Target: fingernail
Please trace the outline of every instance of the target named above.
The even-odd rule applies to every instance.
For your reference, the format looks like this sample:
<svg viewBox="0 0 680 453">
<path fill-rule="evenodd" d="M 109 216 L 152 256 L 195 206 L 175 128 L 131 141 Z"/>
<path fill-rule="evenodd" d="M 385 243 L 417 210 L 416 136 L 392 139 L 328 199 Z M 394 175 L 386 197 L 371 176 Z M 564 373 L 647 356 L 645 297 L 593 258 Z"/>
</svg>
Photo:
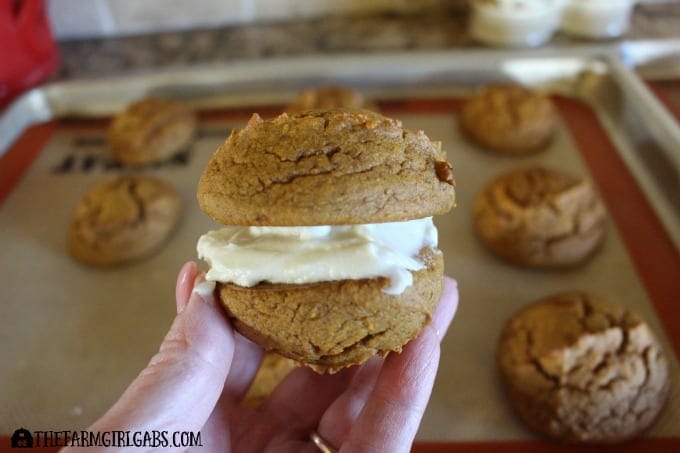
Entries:
<svg viewBox="0 0 680 453">
<path fill-rule="evenodd" d="M 189 296 L 184 305 L 178 308 L 178 314 L 182 313 L 189 305 L 194 304 L 197 299 L 203 302 L 208 302 L 206 295 L 207 291 L 204 286 L 206 283 L 204 280 L 203 276 L 200 274 L 195 277 L 193 284 L 191 292 Z"/>
<path fill-rule="evenodd" d="M 180 285 L 184 285 L 189 282 L 190 275 L 194 272 L 191 272 L 195 269 L 196 265 L 194 262 L 190 262 L 185 264 L 181 270 L 180 281 Z"/>
<path fill-rule="evenodd" d="M 187 305 L 190 294 L 185 298 L 186 290 L 190 283 L 191 278 L 196 272 L 196 264 L 193 262 L 187 262 L 181 268 L 178 276 L 178 280 L 176 286 L 176 308 L 177 314 L 181 313 Z"/>
</svg>

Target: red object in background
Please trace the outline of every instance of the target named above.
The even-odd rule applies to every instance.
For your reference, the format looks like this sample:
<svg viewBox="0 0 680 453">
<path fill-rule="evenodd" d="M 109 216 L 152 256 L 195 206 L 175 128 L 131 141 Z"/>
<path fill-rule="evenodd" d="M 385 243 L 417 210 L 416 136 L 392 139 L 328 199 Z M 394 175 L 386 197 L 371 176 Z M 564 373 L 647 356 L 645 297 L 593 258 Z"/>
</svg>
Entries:
<svg viewBox="0 0 680 453">
<path fill-rule="evenodd" d="M 15 96 L 44 80 L 54 71 L 58 63 L 58 55 L 56 46 L 52 36 L 43 0 L 0 0 L 0 106 L 6 104 Z"/>
</svg>

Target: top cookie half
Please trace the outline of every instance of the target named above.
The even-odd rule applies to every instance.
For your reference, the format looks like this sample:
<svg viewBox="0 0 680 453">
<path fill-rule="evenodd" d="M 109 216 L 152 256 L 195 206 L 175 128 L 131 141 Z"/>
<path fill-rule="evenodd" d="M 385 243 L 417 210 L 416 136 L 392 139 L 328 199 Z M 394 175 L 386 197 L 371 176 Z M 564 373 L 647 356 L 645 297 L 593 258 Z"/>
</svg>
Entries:
<svg viewBox="0 0 680 453">
<path fill-rule="evenodd" d="M 286 113 L 267 121 L 254 114 L 243 130 L 233 131 L 224 144 L 217 149 L 200 179 L 197 197 L 202 210 L 219 222 L 227 225 L 278 226 L 340 225 L 403 221 L 445 213 L 455 205 L 453 173 L 439 142 L 432 142 L 422 131 L 415 133 L 403 128 L 401 122 L 366 110 L 315 110 L 290 115 Z"/>
</svg>

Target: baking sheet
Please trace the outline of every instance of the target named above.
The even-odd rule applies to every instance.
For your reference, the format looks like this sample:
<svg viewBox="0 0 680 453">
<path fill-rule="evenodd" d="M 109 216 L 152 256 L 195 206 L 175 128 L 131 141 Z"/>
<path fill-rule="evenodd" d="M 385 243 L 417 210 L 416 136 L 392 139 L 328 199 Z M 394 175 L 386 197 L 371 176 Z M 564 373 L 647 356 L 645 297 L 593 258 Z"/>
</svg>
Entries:
<svg viewBox="0 0 680 453">
<path fill-rule="evenodd" d="M 195 258 L 195 243 L 199 235 L 217 225 L 199 210 L 194 195 L 198 178 L 214 149 L 223 141 L 232 127 L 242 127 L 247 117 L 233 121 L 203 122 L 199 138 L 185 154 L 161 167 L 141 171 L 173 182 L 186 205 L 181 224 L 170 241 L 155 257 L 129 266 L 106 270 L 88 268 L 70 259 L 65 249 L 65 237 L 72 209 L 91 184 L 125 171 L 111 163 L 103 139 L 103 128 L 84 129 L 60 128 L 0 209 L 0 241 L 4 247 L 0 259 L 0 318 L 7 321 L 0 335 L 0 397 L 4 409 L 0 417 L 0 433 L 10 433 L 19 426 L 50 430 L 84 428 L 104 412 L 155 353 L 174 316 L 174 279 L 182 262 Z M 492 176 L 521 164 L 540 163 L 556 166 L 577 174 L 589 174 L 564 123 L 554 143 L 544 153 L 522 158 L 499 157 L 476 149 L 458 135 L 453 103 L 443 102 L 438 109 L 399 107 L 384 113 L 402 119 L 408 128 L 425 130 L 432 139 L 441 140 L 453 164 L 457 181 L 458 209 L 436 219 L 448 274 L 458 278 L 461 295 L 460 309 L 442 346 L 442 358 L 434 392 L 418 435 L 419 440 L 517 440 L 534 438 L 512 413 L 500 390 L 494 362 L 495 341 L 504 321 L 522 305 L 556 291 L 581 289 L 593 291 L 618 301 L 643 315 L 662 339 L 671 360 L 672 377 L 677 383 L 678 363 L 614 224 L 610 223 L 604 248 L 581 269 L 559 272 L 530 271 L 509 266 L 493 258 L 473 236 L 470 212 L 471 200 Z M 669 403 L 649 435 L 656 437 L 679 436 L 680 396 L 674 384 Z"/>
</svg>

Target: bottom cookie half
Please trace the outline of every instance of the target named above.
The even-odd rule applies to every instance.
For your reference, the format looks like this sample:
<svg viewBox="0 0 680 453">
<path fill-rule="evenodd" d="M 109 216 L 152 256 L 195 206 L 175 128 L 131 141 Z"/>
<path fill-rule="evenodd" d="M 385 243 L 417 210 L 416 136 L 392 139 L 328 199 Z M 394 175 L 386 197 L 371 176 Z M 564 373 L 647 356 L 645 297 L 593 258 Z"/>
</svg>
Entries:
<svg viewBox="0 0 680 453">
<path fill-rule="evenodd" d="M 386 355 L 390 351 L 401 351 L 402 346 L 415 337 L 428 322 L 442 292 L 443 276 L 443 256 L 440 251 L 427 250 L 420 254 L 428 268 L 413 273 L 413 284 L 398 296 L 390 295 L 381 290 L 390 283 L 384 278 L 327 282 L 308 284 L 274 284 L 262 283 L 250 288 L 231 284 L 218 284 L 218 294 L 234 325 L 238 331 L 267 350 L 274 351 L 322 373 L 333 373 L 350 366 L 359 364 L 376 354 Z"/>
</svg>

